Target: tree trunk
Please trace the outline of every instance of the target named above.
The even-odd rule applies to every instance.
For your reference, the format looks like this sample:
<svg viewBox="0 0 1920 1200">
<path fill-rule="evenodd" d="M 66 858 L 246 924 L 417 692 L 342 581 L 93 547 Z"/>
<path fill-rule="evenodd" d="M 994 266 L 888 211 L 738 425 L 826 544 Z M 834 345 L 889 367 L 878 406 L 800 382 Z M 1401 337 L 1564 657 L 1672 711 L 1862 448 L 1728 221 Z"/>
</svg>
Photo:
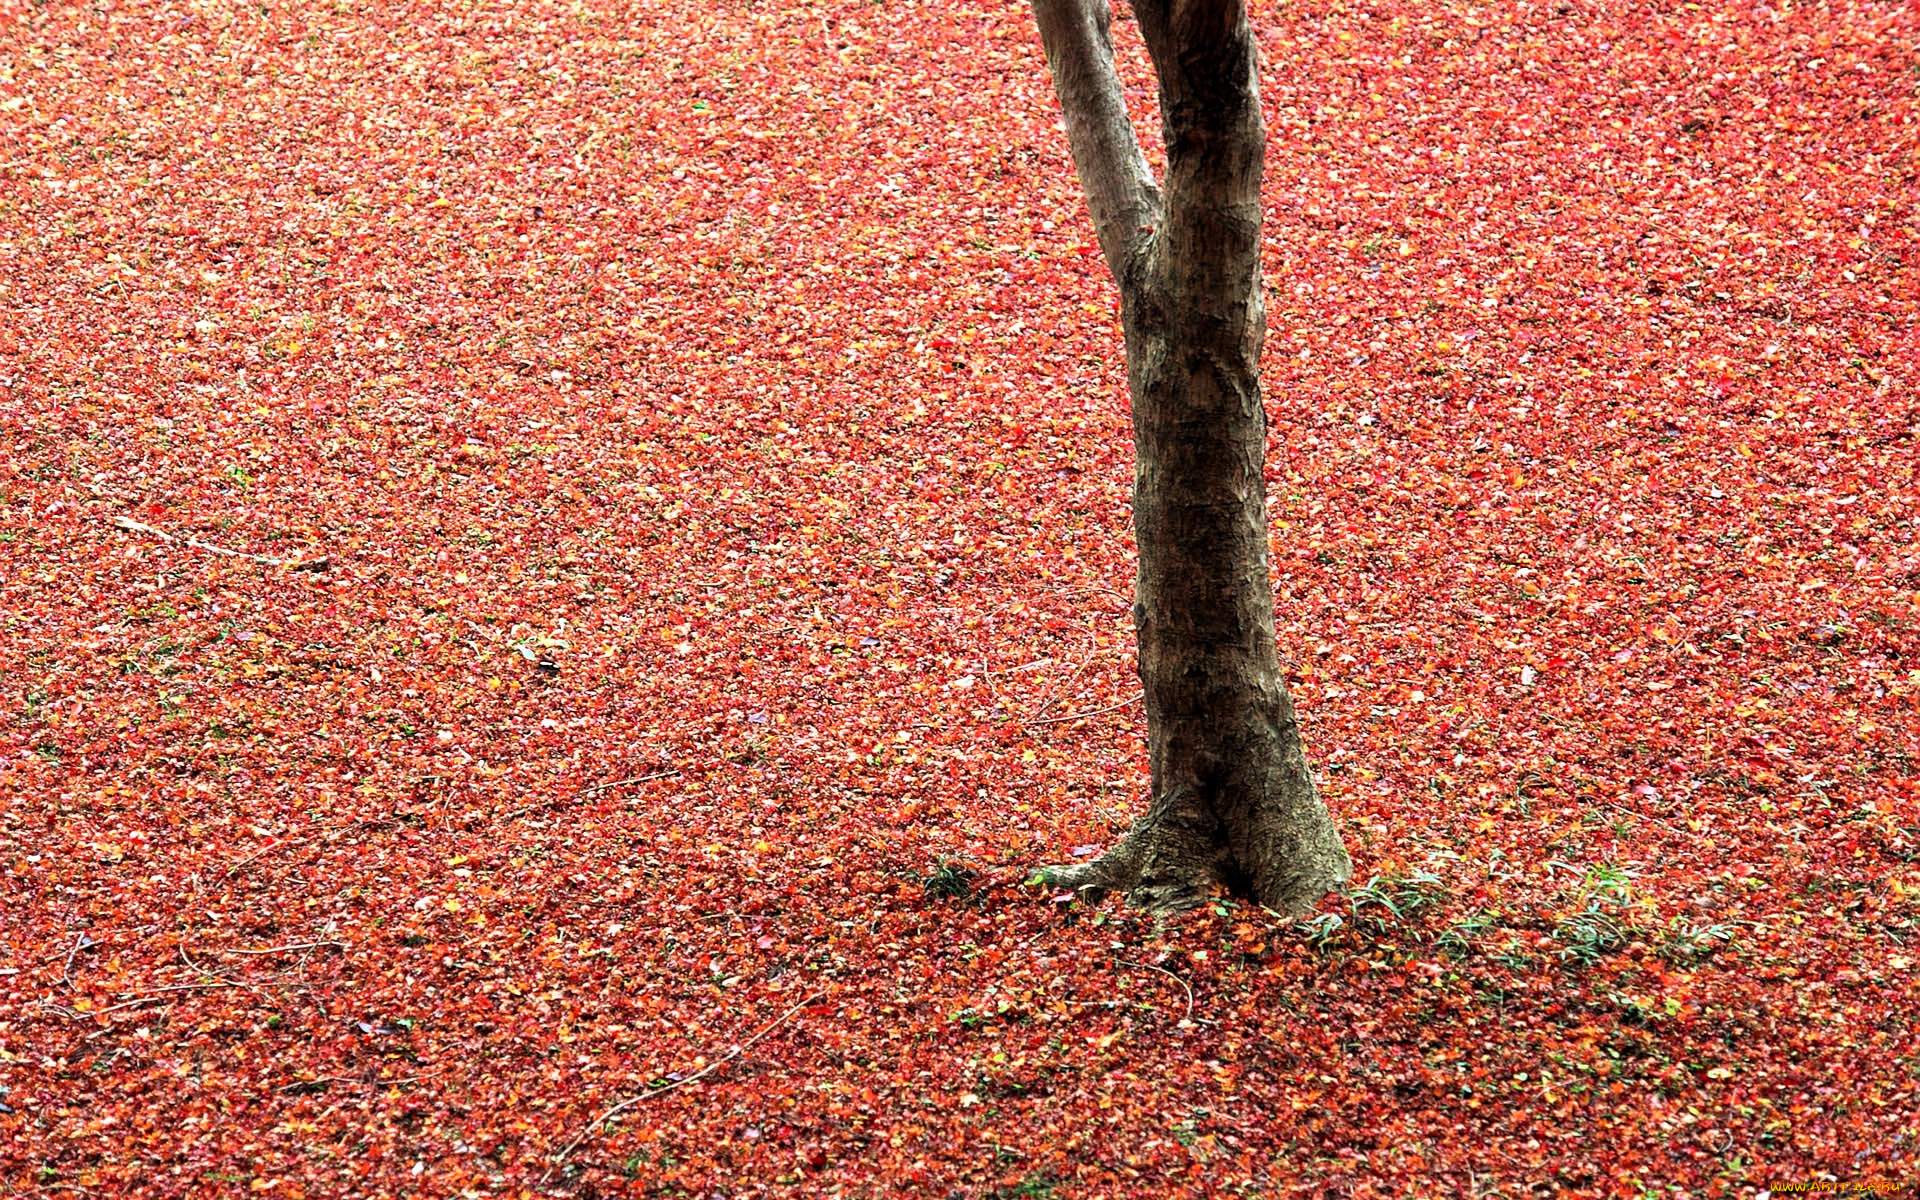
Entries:
<svg viewBox="0 0 1920 1200">
<path fill-rule="evenodd" d="M 1112 850 L 1092 863 L 1045 869 L 1045 880 L 1096 895 L 1115 888 L 1149 909 L 1179 909 L 1199 902 L 1213 884 L 1282 912 L 1298 913 L 1350 879 L 1351 864 L 1310 773 L 1276 652 L 1264 498 L 1265 417 L 1257 374 L 1266 320 L 1259 259 L 1264 135 L 1257 85 L 1257 53 L 1242 0 L 1136 0 L 1135 11 L 1157 72 L 1168 162 L 1164 200 L 1141 156 L 1112 64 L 1106 0 L 1032 0 L 1102 250 L 1121 291 L 1135 451 L 1134 515 L 1139 558 L 1134 611 L 1147 713 L 1152 789 L 1148 812 Z"/>
</svg>

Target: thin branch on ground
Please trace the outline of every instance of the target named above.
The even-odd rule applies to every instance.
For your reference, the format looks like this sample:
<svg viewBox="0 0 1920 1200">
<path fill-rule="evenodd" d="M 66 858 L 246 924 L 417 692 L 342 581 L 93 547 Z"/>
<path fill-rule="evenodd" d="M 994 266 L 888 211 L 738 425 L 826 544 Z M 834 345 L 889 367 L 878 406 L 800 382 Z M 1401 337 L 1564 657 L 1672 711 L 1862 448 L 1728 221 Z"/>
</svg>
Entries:
<svg viewBox="0 0 1920 1200">
<path fill-rule="evenodd" d="M 665 771 L 592 785 L 582 789 L 575 796 L 582 797 L 613 788 L 649 782 L 681 775 L 680 769 L 671 769 Z"/>
<path fill-rule="evenodd" d="M 386 1087 L 417 1083 L 441 1072 L 431 1072 L 426 1074 L 405 1077 L 372 1079 L 343 1076 L 317 1076 L 311 1079 L 298 1079 L 277 1089 L 281 1094 L 290 1094 L 299 1089 L 317 1084 L 329 1084 L 337 1083 L 355 1085 L 363 1087 Z"/>
<path fill-rule="evenodd" d="M 188 948 L 183 942 L 176 947 L 180 958 L 191 970 L 205 977 L 227 981 L 235 986 L 244 987 L 260 995 L 266 995 L 257 984 L 233 974 L 199 963 L 190 954 Z"/>
<path fill-rule="evenodd" d="M 213 980 L 186 984 L 168 985 L 135 991 L 116 993 L 123 997 L 142 997 L 175 992 L 252 986 L 242 982 L 224 978 L 217 978 Z"/>
<path fill-rule="evenodd" d="M 330 555 L 309 559 L 281 559 L 234 550 L 191 537 L 179 537 L 165 530 L 134 520 L 123 515 L 117 515 L 111 520 L 114 527 L 126 531 L 156 537 L 167 542 L 183 545 L 221 556 L 236 558 L 285 569 L 318 572 L 330 568 Z"/>
<path fill-rule="evenodd" d="M 85 1021 L 128 1008 L 163 1002 L 163 998 L 159 996 L 146 996 L 98 1009 L 88 1010 L 81 1010 L 44 1001 L 39 1002 L 42 1007 L 75 1021 Z"/>
<path fill-rule="evenodd" d="M 62 979 L 69 991 L 77 990 L 71 975 L 71 968 L 76 956 L 81 949 L 99 945 L 83 932 L 77 938 L 73 946 L 67 953 L 63 965 Z"/>
<path fill-rule="evenodd" d="M 1194 1005 L 1194 994 L 1191 987 L 1183 978 L 1166 968 L 1144 962 L 1132 962 L 1131 965 L 1159 973 L 1175 981 L 1182 989 L 1185 994 L 1186 1009 L 1181 1020 L 1191 1019 Z"/>
<path fill-rule="evenodd" d="M 1126 700 L 1097 709 L 1045 718 L 1023 720 L 1023 726 L 1031 727 L 1070 722 L 1090 718 L 1130 707 L 1144 699 L 1144 691 Z"/>
<path fill-rule="evenodd" d="M 1139 1001 L 1104 1000 L 1098 1001 L 1064 1000 L 1058 1002 L 1073 1007 L 1096 1007 L 1111 1010 L 1131 1009 L 1152 1012 L 1160 1011 L 1159 1006 Z"/>
<path fill-rule="evenodd" d="M 213 950 L 212 953 L 225 953 L 251 955 L 264 955 L 324 947 L 350 948 L 350 944 L 335 940 L 319 940 L 258 949 L 246 949 L 238 948 Z"/>
<path fill-rule="evenodd" d="M 1111 588 L 1095 585 L 1079 587 L 1052 589 L 1049 594 L 1067 597 L 1077 597 L 1091 595 L 1099 595 L 1111 598 L 1119 602 L 1120 608 L 1111 614 L 1116 617 L 1128 617 L 1132 615 L 1133 599 Z"/>
<path fill-rule="evenodd" d="M 1022 726 L 1040 723 L 1040 717 L 1057 702 L 1064 700 L 1074 684 L 1098 655 L 1099 649 L 1097 632 L 1089 631 L 1089 649 L 1078 665 L 1055 686 L 1029 714 L 1021 719 Z"/>
<path fill-rule="evenodd" d="M 557 1154 L 550 1159 L 551 1165 L 540 1180 L 541 1187 L 563 1166 L 571 1154 L 610 1119 L 644 1101 L 695 1082 L 723 1065 L 736 1059 L 803 1008 L 823 997 L 825 991 L 816 991 L 792 1006 L 758 1030 L 744 1042 L 695 1073 L 661 1087 L 633 1095 L 603 1111 Z"/>
<path fill-rule="evenodd" d="M 245 867 L 284 845 L 288 839 L 279 838 L 264 847 L 234 863 L 225 873 L 228 878 Z"/>
<path fill-rule="evenodd" d="M 1645 821 L 1683 838 L 1691 837 L 1686 832 L 1661 819 L 1610 801 L 1595 800 L 1601 805 L 1631 818 Z"/>
<path fill-rule="evenodd" d="M 230 877 L 244 867 L 294 842 L 296 838 L 290 834 L 278 837 L 272 842 L 238 861 L 228 868 L 223 877 Z M 311 832 L 323 834 L 336 834 L 349 832 L 358 828 L 377 829 L 393 824 L 391 818 L 362 818 L 336 825 L 318 827 Z M 310 836 L 306 841 L 311 844 Z M 438 776 L 429 776 L 430 780 Z"/>
<path fill-rule="evenodd" d="M 554 806 L 566 799 L 579 799 L 603 790 L 655 781 L 681 775 L 681 770 L 676 768 L 646 775 L 601 783 L 583 788 L 568 797 L 556 798 L 510 810 L 493 819 L 497 822 L 504 823 L 536 811 Z"/>
</svg>

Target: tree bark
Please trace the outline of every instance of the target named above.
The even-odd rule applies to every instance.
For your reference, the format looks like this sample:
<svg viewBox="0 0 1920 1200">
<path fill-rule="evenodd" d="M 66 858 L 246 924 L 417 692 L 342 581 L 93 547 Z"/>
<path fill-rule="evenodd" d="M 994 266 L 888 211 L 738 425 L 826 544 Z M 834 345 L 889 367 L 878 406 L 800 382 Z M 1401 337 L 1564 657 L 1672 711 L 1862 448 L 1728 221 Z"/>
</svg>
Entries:
<svg viewBox="0 0 1920 1200">
<path fill-rule="evenodd" d="M 1043 879 L 1094 896 L 1121 889 L 1139 906 L 1169 911 L 1197 904 L 1214 884 L 1281 912 L 1298 913 L 1350 879 L 1351 863 L 1313 780 L 1276 653 L 1264 493 L 1265 416 L 1257 374 L 1266 317 L 1259 259 L 1264 141 L 1255 44 L 1242 0 L 1136 0 L 1134 10 L 1156 70 L 1168 163 L 1163 197 L 1139 151 L 1114 68 L 1106 0 L 1032 0 L 1076 163 L 1105 258 L 1120 288 L 1135 449 L 1134 515 L 1139 559 L 1134 612 L 1147 716 L 1152 788 L 1148 811 L 1110 852 L 1091 863 L 1046 868 Z"/>
</svg>

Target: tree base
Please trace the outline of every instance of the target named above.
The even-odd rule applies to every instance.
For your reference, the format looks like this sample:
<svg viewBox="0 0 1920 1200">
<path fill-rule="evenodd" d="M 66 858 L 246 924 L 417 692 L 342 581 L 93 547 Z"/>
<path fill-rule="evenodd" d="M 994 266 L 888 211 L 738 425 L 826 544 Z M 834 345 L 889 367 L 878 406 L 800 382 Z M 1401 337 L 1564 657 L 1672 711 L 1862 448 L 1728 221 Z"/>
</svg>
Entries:
<svg viewBox="0 0 1920 1200">
<path fill-rule="evenodd" d="M 1197 906 L 1207 898 L 1218 874 L 1205 859 L 1216 856 L 1200 852 L 1189 840 L 1166 835 L 1162 823 L 1151 817 L 1135 822 L 1127 834 L 1100 858 L 1087 863 L 1045 866 L 1036 873 L 1036 882 L 1075 891 L 1083 902 L 1097 903 L 1114 891 L 1124 891 L 1129 905 L 1153 913 L 1177 913 Z"/>
<path fill-rule="evenodd" d="M 1112 892 L 1123 892 L 1129 905 L 1148 912 L 1175 914 L 1203 904 L 1217 884 L 1233 895 L 1291 916 L 1304 912 L 1330 892 L 1343 889 L 1351 878 L 1352 866 L 1324 809 L 1317 805 L 1298 835 L 1268 841 L 1264 862 L 1241 863 L 1221 830 L 1211 822 L 1180 819 L 1179 808 L 1161 803 L 1150 815 L 1135 822 L 1121 840 L 1099 858 L 1087 863 L 1044 866 L 1034 874 L 1036 883 L 1073 890 L 1086 903 L 1097 903 Z"/>
</svg>

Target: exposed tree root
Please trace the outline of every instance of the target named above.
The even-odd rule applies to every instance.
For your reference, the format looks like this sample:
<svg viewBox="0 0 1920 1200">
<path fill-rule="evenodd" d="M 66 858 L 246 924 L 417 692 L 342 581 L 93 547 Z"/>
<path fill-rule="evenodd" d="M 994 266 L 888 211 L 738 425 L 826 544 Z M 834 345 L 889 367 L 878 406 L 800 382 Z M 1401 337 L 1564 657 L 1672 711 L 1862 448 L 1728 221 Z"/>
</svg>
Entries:
<svg viewBox="0 0 1920 1200">
<path fill-rule="evenodd" d="M 1343 888 L 1351 877 L 1351 865 L 1329 821 L 1308 823 L 1296 832 L 1270 822 L 1263 827 L 1268 837 L 1246 842 L 1265 869 L 1237 863 L 1219 824 L 1195 805 L 1162 800 L 1101 857 L 1086 863 L 1045 866 L 1035 873 L 1035 882 L 1075 891 L 1084 902 L 1097 903 L 1113 891 L 1123 893 L 1131 906 L 1154 913 L 1176 913 L 1199 905 L 1218 884 L 1230 894 L 1291 915 L 1307 910 L 1328 892 Z"/>
<path fill-rule="evenodd" d="M 1088 863 L 1046 866 L 1035 875 L 1039 882 L 1076 891 L 1084 902 L 1097 903 L 1110 892 L 1124 892 L 1130 905 L 1148 912 L 1175 913 L 1195 907 L 1206 899 L 1214 883 L 1225 881 L 1218 852 L 1211 848 L 1211 840 L 1176 825 L 1163 807 L 1135 822 L 1126 835 L 1101 857 Z"/>
</svg>

